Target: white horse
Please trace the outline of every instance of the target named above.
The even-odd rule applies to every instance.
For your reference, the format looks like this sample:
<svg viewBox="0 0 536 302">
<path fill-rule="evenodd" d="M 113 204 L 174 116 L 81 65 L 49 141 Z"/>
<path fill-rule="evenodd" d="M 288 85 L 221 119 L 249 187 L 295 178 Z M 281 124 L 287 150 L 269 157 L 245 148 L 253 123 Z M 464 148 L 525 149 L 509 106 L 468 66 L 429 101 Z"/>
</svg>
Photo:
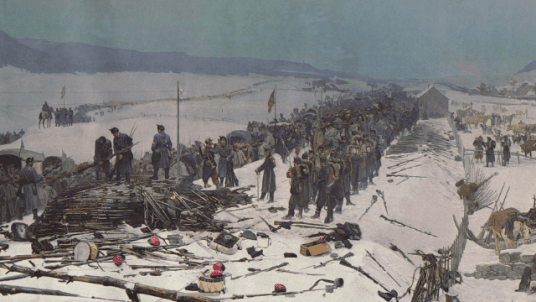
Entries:
<svg viewBox="0 0 536 302">
<path fill-rule="evenodd" d="M 47 111 L 42 111 L 39 115 L 39 128 L 40 128 L 42 122 L 44 128 L 50 128 L 51 124 L 51 117 Z M 45 121 L 47 122 L 45 127 Z"/>
</svg>

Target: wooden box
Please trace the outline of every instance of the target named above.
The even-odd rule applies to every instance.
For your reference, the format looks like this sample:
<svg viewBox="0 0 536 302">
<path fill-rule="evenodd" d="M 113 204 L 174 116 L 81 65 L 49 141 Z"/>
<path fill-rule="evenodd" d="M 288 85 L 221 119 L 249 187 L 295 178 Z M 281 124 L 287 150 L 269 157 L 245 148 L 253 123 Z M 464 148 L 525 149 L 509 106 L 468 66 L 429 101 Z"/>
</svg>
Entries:
<svg viewBox="0 0 536 302">
<path fill-rule="evenodd" d="M 312 256 L 321 255 L 327 253 L 331 250 L 328 244 L 324 242 L 312 241 L 314 242 L 307 243 L 300 245 L 300 253 L 304 256 Z"/>
</svg>

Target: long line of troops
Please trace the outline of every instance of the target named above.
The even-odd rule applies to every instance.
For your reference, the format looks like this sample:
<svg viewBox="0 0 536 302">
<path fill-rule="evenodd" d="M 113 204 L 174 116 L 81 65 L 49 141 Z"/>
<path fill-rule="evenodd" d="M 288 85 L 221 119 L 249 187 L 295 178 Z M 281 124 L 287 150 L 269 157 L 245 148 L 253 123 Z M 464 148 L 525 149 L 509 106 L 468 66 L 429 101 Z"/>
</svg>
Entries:
<svg viewBox="0 0 536 302">
<path fill-rule="evenodd" d="M 389 98 L 364 108 L 363 102 L 343 102 L 333 101 L 325 103 L 318 109 L 323 111 L 322 116 L 306 113 L 305 108 L 300 112 L 296 108 L 291 123 L 273 123 L 269 125 L 253 122 L 248 125 L 248 133 L 256 140 L 251 143 L 239 143 L 229 144 L 228 137 L 221 136 L 216 144 L 208 137 L 203 144 L 197 144 L 185 151 L 180 159 L 186 166 L 191 176 L 195 179 L 201 178 L 205 187 L 210 187 L 209 180 L 217 187 L 225 186 L 230 187 L 240 184 L 234 173 L 234 169 L 264 158 L 263 163 L 255 171 L 263 174 L 261 200 L 269 196 L 268 202 L 273 202 L 276 185 L 274 169 L 276 165 L 274 154 L 279 154 L 284 162 L 294 153 L 293 165 L 286 174 L 291 181 L 289 209 L 285 219 L 293 218 L 297 209 L 297 218 L 302 218 L 303 212 L 309 212 L 309 204 L 317 204 L 313 219 L 319 218 L 322 208 L 328 208 L 324 223 L 332 222 L 334 213 L 341 213 L 345 198 L 347 205 L 352 205 L 350 195 L 366 189 L 369 184 L 374 184 L 373 180 L 379 173 L 383 152 L 397 134 L 412 127 L 419 117 L 413 102 L 397 102 L 395 107 L 393 98 Z M 306 152 L 299 152 L 308 145 L 310 149 Z"/>
</svg>

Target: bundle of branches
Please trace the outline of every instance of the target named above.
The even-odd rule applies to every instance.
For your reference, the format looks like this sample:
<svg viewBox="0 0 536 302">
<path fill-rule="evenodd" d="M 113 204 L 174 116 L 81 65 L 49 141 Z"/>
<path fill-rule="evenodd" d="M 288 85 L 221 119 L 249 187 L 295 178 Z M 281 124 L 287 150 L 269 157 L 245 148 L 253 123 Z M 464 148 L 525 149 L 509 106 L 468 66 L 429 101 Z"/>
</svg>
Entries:
<svg viewBox="0 0 536 302">
<path fill-rule="evenodd" d="M 436 132 L 429 126 L 425 124 L 414 125 L 413 131 L 409 135 L 400 137 L 397 143 L 393 145 L 387 150 L 386 155 L 418 152 L 419 146 L 428 145 L 427 151 L 435 154 L 436 155 L 442 155 L 448 158 L 451 153 L 449 149 L 452 147 L 449 141 Z"/>
<path fill-rule="evenodd" d="M 474 205 L 470 204 L 469 211 L 471 214 L 484 208 L 492 206 L 498 198 L 496 190 L 492 189 L 491 182 L 489 181 L 495 174 L 491 175 L 490 177 L 486 177 L 483 172 L 472 163 L 471 162 L 472 168 L 468 174 L 468 181 L 472 183 L 476 183 L 478 187 L 475 193 L 472 201 Z"/>
</svg>

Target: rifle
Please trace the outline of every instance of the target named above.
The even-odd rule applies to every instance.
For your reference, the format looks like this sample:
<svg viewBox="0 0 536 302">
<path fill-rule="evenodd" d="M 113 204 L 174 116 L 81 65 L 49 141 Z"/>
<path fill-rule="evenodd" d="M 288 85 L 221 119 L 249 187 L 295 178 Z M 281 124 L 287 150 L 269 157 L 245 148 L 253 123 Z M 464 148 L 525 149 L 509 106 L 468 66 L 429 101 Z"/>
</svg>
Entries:
<svg viewBox="0 0 536 302">
<path fill-rule="evenodd" d="M 281 228 L 282 228 L 281 224 L 278 228 L 276 228 L 268 223 L 264 218 L 259 216 L 269 228 L 272 233 L 277 233 L 277 231 Z"/>
</svg>

